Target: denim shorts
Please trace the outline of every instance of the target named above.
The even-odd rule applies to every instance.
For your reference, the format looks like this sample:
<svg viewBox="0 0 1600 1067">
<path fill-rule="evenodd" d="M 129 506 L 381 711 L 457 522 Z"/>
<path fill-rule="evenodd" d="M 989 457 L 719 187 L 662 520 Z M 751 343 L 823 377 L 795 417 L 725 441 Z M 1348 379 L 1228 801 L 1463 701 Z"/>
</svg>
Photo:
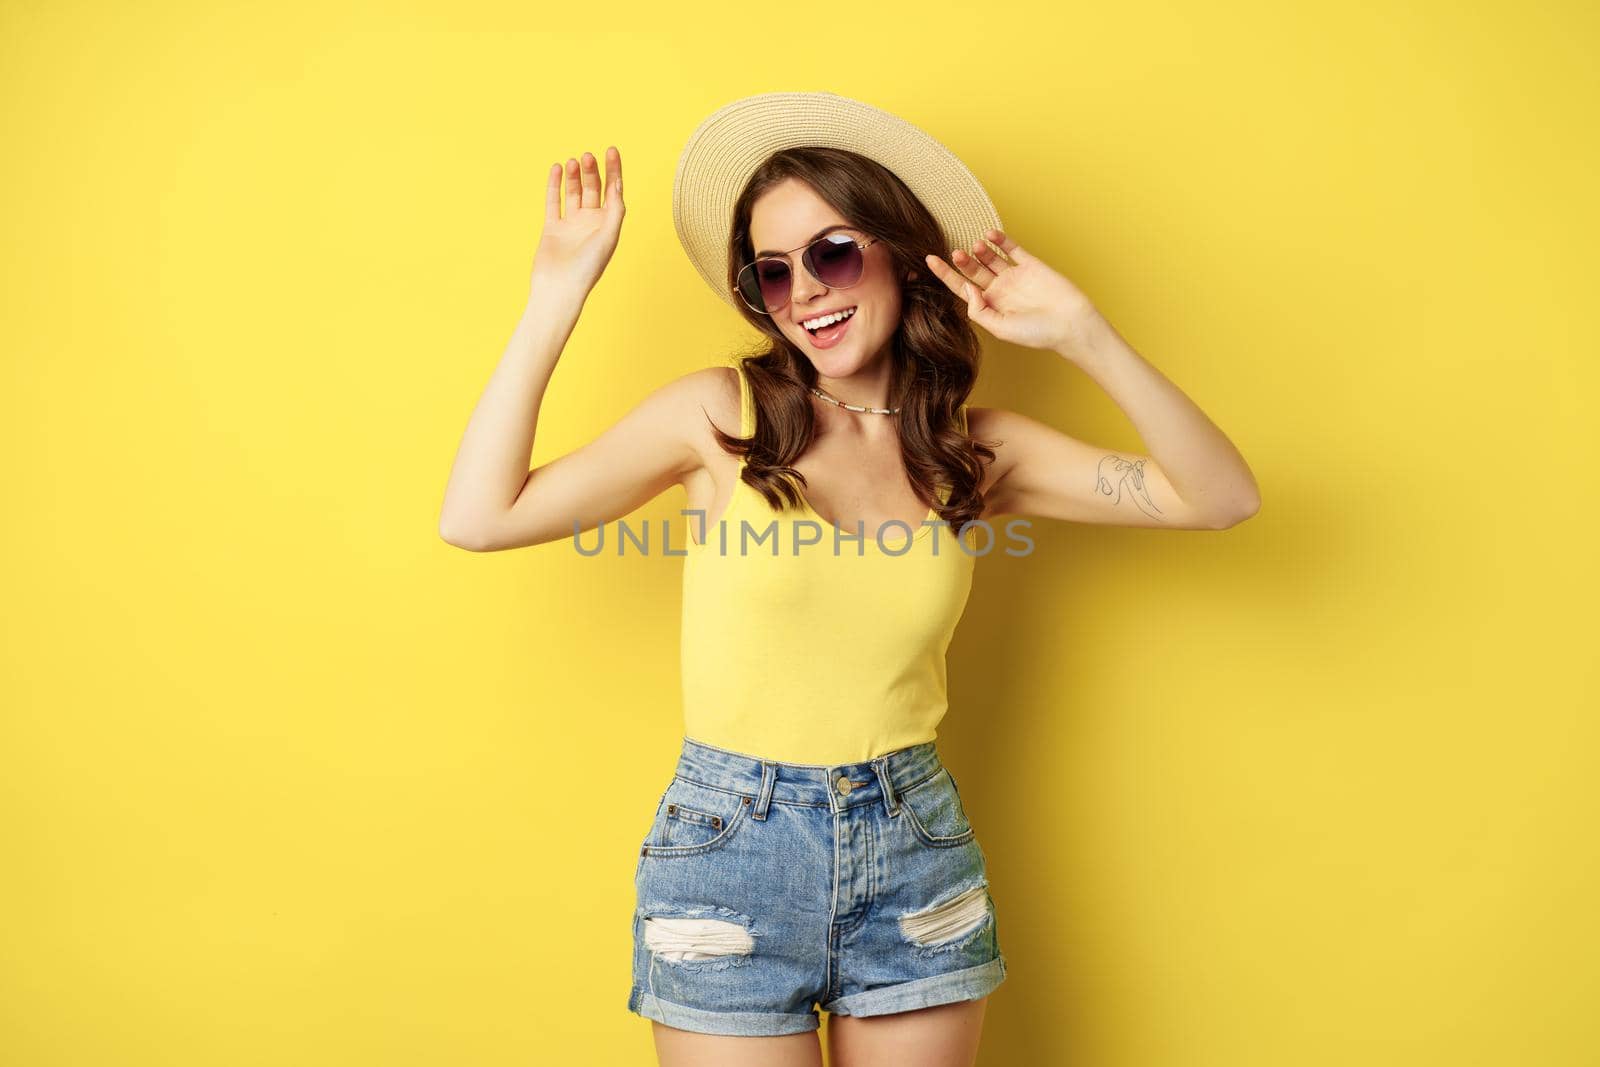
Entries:
<svg viewBox="0 0 1600 1067">
<path fill-rule="evenodd" d="M 680 1029 L 711 1034 L 776 1035 L 817 1030 L 819 1008 L 838 1015 L 871 1016 L 984 997 L 1006 976 L 982 851 L 962 806 L 955 782 L 929 741 L 862 762 L 832 765 L 777 762 L 685 739 L 676 766 L 640 850 L 637 866 L 630 1011 Z"/>
</svg>

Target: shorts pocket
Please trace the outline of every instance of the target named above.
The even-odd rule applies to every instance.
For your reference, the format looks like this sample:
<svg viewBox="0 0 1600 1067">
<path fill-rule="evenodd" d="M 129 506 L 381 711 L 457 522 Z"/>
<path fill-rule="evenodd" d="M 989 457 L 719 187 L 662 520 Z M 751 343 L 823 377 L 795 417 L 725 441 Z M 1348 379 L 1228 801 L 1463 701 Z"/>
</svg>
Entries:
<svg viewBox="0 0 1600 1067">
<path fill-rule="evenodd" d="M 975 833 L 964 810 L 953 777 L 942 767 L 936 773 L 897 795 L 900 807 L 915 835 L 922 844 L 935 849 L 963 845 L 973 840 Z"/>
<path fill-rule="evenodd" d="M 732 839 L 746 820 L 753 801 L 752 797 L 703 784 L 675 775 L 663 796 L 650 831 L 641 847 L 640 867 L 648 857 L 670 858 L 701 854 L 723 847 Z"/>
</svg>

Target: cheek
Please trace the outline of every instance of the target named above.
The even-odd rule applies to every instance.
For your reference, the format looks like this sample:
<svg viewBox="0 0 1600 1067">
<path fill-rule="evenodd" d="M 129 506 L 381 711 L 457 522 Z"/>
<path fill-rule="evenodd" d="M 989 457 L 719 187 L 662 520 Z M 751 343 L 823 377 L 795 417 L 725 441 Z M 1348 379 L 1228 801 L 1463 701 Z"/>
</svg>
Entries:
<svg viewBox="0 0 1600 1067">
<path fill-rule="evenodd" d="M 898 320 L 902 297 L 900 290 L 886 271 L 880 268 L 873 276 L 862 294 L 863 302 L 870 302 L 871 306 L 880 325 L 884 322 L 892 323 Z"/>
<path fill-rule="evenodd" d="M 880 291 L 874 293 L 874 307 L 883 326 L 892 331 L 898 324 L 903 307 L 903 295 L 897 286 L 890 284 L 885 284 Z"/>
</svg>

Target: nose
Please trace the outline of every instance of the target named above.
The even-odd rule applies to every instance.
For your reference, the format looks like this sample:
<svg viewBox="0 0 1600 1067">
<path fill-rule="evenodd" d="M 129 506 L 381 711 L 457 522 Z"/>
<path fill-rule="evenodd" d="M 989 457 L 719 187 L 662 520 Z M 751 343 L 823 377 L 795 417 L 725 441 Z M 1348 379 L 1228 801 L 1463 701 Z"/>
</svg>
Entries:
<svg viewBox="0 0 1600 1067">
<path fill-rule="evenodd" d="M 800 265 L 797 270 L 791 266 L 791 309 L 796 319 L 805 317 L 806 310 L 819 295 L 826 295 L 830 290 L 813 276 L 804 266 Z"/>
</svg>

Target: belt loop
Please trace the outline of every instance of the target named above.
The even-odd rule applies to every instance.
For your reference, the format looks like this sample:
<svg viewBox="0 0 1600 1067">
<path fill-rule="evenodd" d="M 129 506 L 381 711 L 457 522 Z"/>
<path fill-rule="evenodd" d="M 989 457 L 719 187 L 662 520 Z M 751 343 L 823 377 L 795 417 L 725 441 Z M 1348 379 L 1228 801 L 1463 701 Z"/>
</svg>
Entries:
<svg viewBox="0 0 1600 1067">
<path fill-rule="evenodd" d="M 895 815 L 898 809 L 899 801 L 894 789 L 888 767 L 889 756 L 885 755 L 873 762 L 883 793 L 887 813 L 891 816 Z"/>
<path fill-rule="evenodd" d="M 754 819 L 764 821 L 768 811 L 770 799 L 775 785 L 775 769 L 772 761 L 763 759 L 761 763 L 762 771 L 762 785 L 752 815 Z"/>
</svg>

